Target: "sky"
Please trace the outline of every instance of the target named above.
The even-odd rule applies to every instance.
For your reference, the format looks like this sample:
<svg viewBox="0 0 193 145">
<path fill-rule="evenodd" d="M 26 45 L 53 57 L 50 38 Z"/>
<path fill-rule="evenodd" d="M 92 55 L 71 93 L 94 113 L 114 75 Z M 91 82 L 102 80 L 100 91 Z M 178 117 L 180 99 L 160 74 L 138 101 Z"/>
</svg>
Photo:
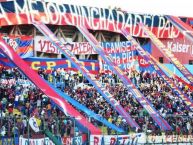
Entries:
<svg viewBox="0 0 193 145">
<path fill-rule="evenodd" d="M 107 8 L 110 6 L 112 7 L 110 8 L 119 7 L 123 10 L 132 13 L 148 14 L 163 15 L 169 15 L 180 16 L 193 17 L 193 0 L 43 0 L 46 1 L 51 1 L 61 3 L 71 4 L 83 6 L 91 6 L 96 7 Z"/>
</svg>

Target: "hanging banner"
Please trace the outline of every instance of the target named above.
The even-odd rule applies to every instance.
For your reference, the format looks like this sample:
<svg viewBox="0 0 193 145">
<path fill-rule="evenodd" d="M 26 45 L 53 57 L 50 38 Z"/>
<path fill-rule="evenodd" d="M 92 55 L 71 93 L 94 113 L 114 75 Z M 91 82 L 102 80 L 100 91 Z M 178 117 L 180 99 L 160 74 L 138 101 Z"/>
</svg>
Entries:
<svg viewBox="0 0 193 145">
<path fill-rule="evenodd" d="M 108 53 L 108 52 L 104 50 L 106 50 L 104 44 L 102 47 L 104 52 L 113 58 L 113 62 L 123 71 L 128 72 L 131 70 L 138 70 L 143 68 L 144 69 L 148 67 L 145 61 L 137 56 L 137 52 L 134 47 L 131 47 L 131 45 L 130 41 L 125 41 L 130 43 L 128 43 L 132 51 L 124 52 L 118 53 L 120 52 L 112 53 Z M 100 59 L 100 54 L 99 56 L 100 72 L 112 72 L 108 64 L 102 59 Z M 151 43 L 148 43 L 142 46 L 145 50 L 146 50 L 151 53 L 152 52 L 151 47 Z M 114 49 L 118 49 L 116 48 L 120 46 L 117 46 L 115 45 Z M 102 44 L 104 43 L 99 43 Z"/>
<path fill-rule="evenodd" d="M 14 49 L 20 57 L 25 58 L 29 57 L 33 57 L 33 37 L 31 36 L 22 36 L 6 35 L 0 35 L 0 37 L 4 39 L 5 42 L 9 45 L 14 48 Z"/>
<path fill-rule="evenodd" d="M 13 48 L 8 45 L 4 40 L 0 38 L 0 50 L 3 54 L 7 56 L 12 63 L 16 65 L 21 72 L 26 75 L 27 78 L 33 82 L 36 87 L 37 87 L 56 104 L 60 107 L 58 108 L 62 110 L 65 115 L 69 115 L 73 117 L 79 116 L 82 118 L 77 121 L 83 126 L 85 126 L 85 122 L 87 122 L 87 119 L 78 111 L 65 100 L 58 95 L 55 91 L 46 84 L 44 80 L 27 65 L 13 49 Z M 86 127 L 91 133 L 100 134 L 102 134 L 101 133 L 100 129 L 96 127 L 92 124 L 89 122 L 88 122 Z"/>
<path fill-rule="evenodd" d="M 141 47 L 131 35 L 125 30 L 122 31 L 122 32 L 125 37 L 133 44 L 134 47 L 135 45 L 137 52 L 138 50 L 139 55 L 144 58 L 146 62 L 148 62 L 151 66 L 157 73 L 167 84 L 178 97 L 181 98 L 182 102 L 183 100 L 184 102 L 190 109 L 191 110 L 193 110 L 193 102 L 186 94 L 181 91 L 178 87 L 165 73 L 165 72 L 162 71 L 162 69 L 155 60 L 151 58 L 151 56 L 148 52 L 144 51 Z"/>
<path fill-rule="evenodd" d="M 128 41 L 125 41 L 121 42 L 102 42 L 100 43 L 106 53 L 112 56 L 115 63 L 120 66 L 121 69 L 125 71 L 131 69 L 131 67 L 136 66 L 137 62 L 136 52 L 132 46 L 131 48 L 131 43 Z M 80 55 L 84 54 L 82 55 L 98 54 L 88 42 L 76 42 L 68 43 L 64 42 L 64 39 L 59 38 L 59 39 L 73 54 Z M 36 51 L 48 53 L 52 53 L 61 54 L 57 48 L 47 39 L 43 36 L 36 36 L 34 40 L 35 46 L 34 45 L 35 51 Z M 111 71 L 107 64 L 103 61 L 100 63 L 102 64 L 100 67 L 101 72 Z M 151 47 L 150 42 L 149 44 L 145 46 L 145 47 L 151 51 Z M 88 70 L 90 69 L 88 68 L 87 68 Z"/>
<path fill-rule="evenodd" d="M 123 117 L 131 127 L 140 128 L 138 125 L 131 117 L 126 111 L 120 104 L 119 102 L 114 99 L 113 95 L 112 95 L 105 89 L 101 85 L 96 79 L 96 78 L 91 75 L 90 74 L 88 70 L 84 67 L 82 63 L 79 62 L 75 55 L 74 55 L 67 49 L 66 49 L 65 45 L 62 44 L 57 38 L 49 29 L 46 25 L 40 22 L 34 22 L 35 27 L 47 37 L 65 56 L 69 61 L 74 64 L 74 65 L 87 79 L 95 88 L 106 100 L 107 102 L 111 104 L 118 113 L 123 116 Z"/>
<path fill-rule="evenodd" d="M 106 53 L 111 54 L 122 54 L 124 59 L 130 59 L 128 58 L 132 55 L 130 54 L 133 50 L 129 41 L 123 41 L 121 42 L 103 42 L 99 43 L 103 46 L 103 49 Z M 67 43 L 61 38 L 58 39 L 74 54 L 77 55 L 97 54 L 98 54 L 88 42 L 77 42 Z M 46 37 L 42 36 L 35 36 L 34 41 L 34 47 L 35 51 L 47 53 L 50 53 L 61 54 L 61 53 L 52 42 L 49 41 Z"/>
<path fill-rule="evenodd" d="M 134 145 L 151 144 L 172 144 L 187 145 L 191 145 L 193 142 L 193 135 L 156 135 L 147 135 L 143 133 L 136 133 L 138 134 L 124 135 L 91 135 L 90 138 L 90 145 L 118 145 L 116 144 L 125 145 Z"/>
<path fill-rule="evenodd" d="M 62 68 L 66 71 L 72 71 L 77 72 L 78 70 L 71 62 L 65 59 L 58 59 L 40 58 L 24 58 L 26 59 L 22 59 L 34 70 L 37 71 L 41 68 L 47 70 L 45 71 L 49 73 L 54 69 Z M 111 71 L 108 65 L 99 59 L 99 61 L 93 60 L 79 60 L 85 67 L 89 72 L 90 73 L 96 75 L 100 72 L 111 72 Z M 138 61 L 137 59 L 133 59 L 133 60 L 134 61 L 126 63 L 117 65 L 124 71 L 127 71 L 131 69 L 136 70 L 138 70 Z M 3 67 L 10 68 L 15 67 L 15 65 L 5 58 L 0 58 L 0 66 Z M 144 60 L 140 60 L 140 67 L 142 68 L 146 68 L 146 63 Z"/>
<path fill-rule="evenodd" d="M 17 0 L 5 2 L 0 3 L 0 16 L 1 14 L 0 22 L 0 26 L 15 25 L 26 24 L 30 24 L 37 19 L 38 16 L 40 21 L 45 24 L 58 25 L 68 25 L 79 26 L 83 25 L 87 26 L 87 29 L 98 30 L 103 30 L 115 32 L 119 33 L 122 28 L 127 29 L 133 36 L 140 37 L 145 37 L 143 32 L 136 23 L 142 23 L 148 26 L 151 31 L 159 38 L 173 38 L 180 37 L 180 33 L 174 27 L 165 17 L 156 15 L 144 15 L 127 13 L 127 12 L 119 10 L 102 8 L 91 7 L 71 5 L 59 3 L 55 3 L 47 1 L 33 0 Z M 186 19 L 182 19 L 185 21 L 186 23 Z"/>
<path fill-rule="evenodd" d="M 116 48 L 121 49 L 123 49 L 118 46 L 115 46 L 113 49 L 113 47 L 111 48 L 111 53 L 108 52 L 110 51 L 104 51 L 105 50 L 109 49 L 104 45 L 109 43 L 102 43 L 103 45 L 101 46 L 102 48 L 104 52 L 113 58 L 114 63 L 118 65 L 121 64 L 131 63 L 135 58 L 133 58 L 137 55 L 135 55 L 135 51 L 134 50 L 131 46 L 130 42 L 129 41 L 129 46 L 131 49 L 128 50 L 130 51 L 123 51 L 123 50 L 118 52 L 118 51 L 115 50 L 114 53 L 112 50 L 114 49 L 118 49 Z M 104 61 L 103 63 L 105 63 Z M 98 52 L 97 53 L 98 55 Z"/>
<path fill-rule="evenodd" d="M 30 139 L 26 138 L 25 138 L 21 136 L 19 138 L 19 145 L 55 145 L 48 137 L 44 138 L 33 139 L 29 138 Z"/>
<path fill-rule="evenodd" d="M 191 145 L 193 142 L 193 135 L 160 135 L 162 136 L 148 135 L 150 136 L 146 136 L 146 140 L 147 140 L 146 144 L 164 144 L 162 143 L 167 144 L 172 144 L 187 145 Z"/>
<path fill-rule="evenodd" d="M 107 55 L 102 49 L 102 48 L 99 43 L 96 39 L 85 27 L 81 26 L 82 27 L 77 27 L 79 30 L 84 36 L 87 40 L 95 49 L 99 54 L 104 61 L 108 64 L 110 68 L 120 79 L 123 83 L 130 91 L 133 95 L 132 95 L 147 111 L 154 120 L 160 127 L 163 130 L 171 130 L 171 128 L 167 121 L 162 118 L 158 113 L 153 106 L 143 95 L 137 88 L 135 84 L 132 83 L 132 82 L 127 75 L 125 75 L 123 71 L 114 63 L 112 57 Z"/>
<path fill-rule="evenodd" d="M 139 134 L 123 135 L 91 135 L 90 138 L 90 145 L 118 145 L 116 144 L 125 145 L 133 145 L 142 144 L 146 143 L 146 138 L 144 137 L 146 137 L 144 133 L 137 133 Z"/>
<path fill-rule="evenodd" d="M 106 42 L 102 43 L 100 43 L 104 52 L 113 58 L 113 62 L 121 68 L 122 70 L 127 71 L 134 67 L 136 63 L 136 52 L 134 48 L 132 46 L 131 48 L 131 43 L 129 41 L 125 41 L 127 42 L 127 49 L 120 48 L 120 45 L 115 45 L 117 44 L 121 44 L 120 42 L 116 43 L 117 42 L 110 43 Z M 103 59 L 99 59 L 101 62 L 100 72 L 111 72 L 111 70 L 109 66 Z M 114 47 L 111 47 L 111 49 L 107 48 L 110 46 L 107 44 L 116 44 L 114 45 L 110 45 Z M 96 53 L 98 54 L 97 50 Z M 100 54 L 99 56 L 101 57 Z"/>
<path fill-rule="evenodd" d="M 165 46 L 151 31 L 141 23 L 139 25 L 145 32 L 156 46 L 163 54 L 166 57 L 173 63 L 184 76 L 186 78 L 192 83 L 193 83 L 193 76 L 187 68 L 178 61 L 178 60 L 169 49 L 165 47 Z"/>
<path fill-rule="evenodd" d="M 40 69 L 45 69 L 48 73 L 55 69 L 62 68 L 66 71 L 73 71 L 77 72 L 78 70 L 69 60 L 63 59 L 58 59 L 40 58 L 26 58 L 24 59 L 23 59 L 33 70 L 38 71 Z M 99 65 L 98 61 L 92 60 L 80 60 L 80 61 L 89 71 L 89 73 L 94 74 L 98 74 L 99 72 Z M 2 64 L 2 66 L 9 67 L 15 67 L 15 65 L 11 63 L 8 59 L 4 58 L 0 58 L 0 64 Z"/>
<path fill-rule="evenodd" d="M 63 59 L 43 59 L 39 58 L 41 59 L 35 58 L 29 58 L 24 60 L 30 65 L 32 69 L 37 70 L 40 68 L 45 69 L 49 72 L 50 71 L 54 69 L 62 68 L 66 70 L 67 71 L 73 71 L 77 72 L 78 70 L 73 63 L 72 64 L 69 60 Z M 80 61 L 88 70 L 91 74 L 98 74 L 99 70 L 99 65 L 98 61 L 92 60 L 80 60 Z"/>
<path fill-rule="evenodd" d="M 85 106 L 81 104 L 77 101 L 72 98 L 65 93 L 61 91 L 48 82 L 47 82 L 49 86 L 55 90 L 59 95 L 69 102 L 74 106 L 76 106 L 76 108 L 80 110 L 86 114 L 88 115 L 86 116 L 93 117 L 91 118 L 95 119 L 108 127 L 118 132 L 123 133 L 123 130 L 115 125 L 109 122 L 104 118 L 103 117 L 96 114 Z"/>
</svg>

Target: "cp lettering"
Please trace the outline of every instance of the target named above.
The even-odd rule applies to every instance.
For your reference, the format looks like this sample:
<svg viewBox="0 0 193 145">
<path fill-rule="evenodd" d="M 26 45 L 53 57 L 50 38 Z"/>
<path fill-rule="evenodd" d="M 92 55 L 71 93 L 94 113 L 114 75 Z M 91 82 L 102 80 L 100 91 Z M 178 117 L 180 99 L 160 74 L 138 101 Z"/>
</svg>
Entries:
<svg viewBox="0 0 193 145">
<path fill-rule="evenodd" d="M 41 68 L 41 62 L 39 61 L 35 61 L 31 63 L 31 68 L 34 70 L 39 70 L 37 69 Z M 56 64 L 54 61 L 49 61 L 51 62 L 46 62 L 46 66 L 47 70 L 50 70 L 57 65 Z"/>
<path fill-rule="evenodd" d="M 36 61 L 35 61 L 31 63 L 31 68 L 34 70 L 39 70 L 37 69 L 42 68 L 40 66 L 40 62 Z"/>
<path fill-rule="evenodd" d="M 46 62 L 47 68 L 47 70 L 51 70 L 52 68 L 56 66 L 56 62 L 52 61 L 48 62 Z"/>
</svg>

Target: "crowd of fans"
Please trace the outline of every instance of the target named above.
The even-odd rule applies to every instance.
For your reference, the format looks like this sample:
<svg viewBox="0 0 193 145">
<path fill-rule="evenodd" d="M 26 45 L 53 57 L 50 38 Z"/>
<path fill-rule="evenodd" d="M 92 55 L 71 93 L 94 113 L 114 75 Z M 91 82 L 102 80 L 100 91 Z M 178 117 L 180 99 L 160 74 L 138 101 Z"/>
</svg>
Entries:
<svg viewBox="0 0 193 145">
<path fill-rule="evenodd" d="M 0 85 L 0 132 L 0 136 L 7 136 L 20 135 L 27 134 L 28 121 L 30 117 L 35 116 L 37 120 L 41 133 L 45 129 L 47 128 L 55 134 L 68 135 L 72 135 L 73 120 L 65 116 L 55 105 L 52 101 L 37 88 L 18 71 L 18 69 L 10 69 L 0 68 L 0 76 L 1 80 Z M 34 133 L 34 132 L 30 127 L 30 133 Z"/>
<path fill-rule="evenodd" d="M 69 135 L 73 134 L 74 121 L 70 118 L 67 118 L 56 106 L 51 100 L 22 75 L 17 68 L 7 69 L 0 67 L 0 76 L 1 80 L 0 85 L 0 129 L 1 133 L 0 136 L 12 136 L 16 134 L 27 134 L 28 119 L 34 115 L 36 118 L 41 131 L 47 128 L 54 134 Z M 111 73 L 100 73 L 94 77 L 112 94 L 115 99 L 119 101 L 122 106 L 135 120 L 139 125 L 142 128 L 138 130 L 129 127 L 124 118 L 118 114 L 86 79 L 81 73 L 70 71 L 66 71 L 63 69 L 59 69 L 48 72 L 40 68 L 37 73 L 43 78 L 54 84 L 58 88 L 97 114 L 105 118 L 110 122 L 124 129 L 127 133 L 131 131 L 152 133 L 158 134 L 162 133 L 159 127 L 149 115 L 147 111 L 142 107 L 122 83 L 117 76 Z M 192 134 L 193 119 L 193 111 L 188 108 L 184 103 L 168 86 L 155 72 L 150 73 L 141 71 L 139 72 L 135 70 L 127 73 L 128 76 L 146 98 L 150 101 L 161 116 L 166 119 L 174 131 L 167 133 L 186 134 Z M 187 96 L 193 100 L 193 92 L 186 86 L 171 77 L 172 80 Z M 92 118 L 88 120 L 97 126 L 104 126 Z M 108 129 L 109 134 L 116 133 L 109 129 Z M 87 117 L 83 112 L 80 112 Z M 30 132 L 33 132 L 32 128 Z"/>
</svg>

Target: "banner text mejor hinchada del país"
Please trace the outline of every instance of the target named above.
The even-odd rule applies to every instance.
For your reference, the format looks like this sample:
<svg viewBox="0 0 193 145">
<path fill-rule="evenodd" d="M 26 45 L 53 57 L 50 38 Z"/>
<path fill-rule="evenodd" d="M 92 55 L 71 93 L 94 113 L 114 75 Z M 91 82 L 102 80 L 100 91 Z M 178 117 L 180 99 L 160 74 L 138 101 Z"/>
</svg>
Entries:
<svg viewBox="0 0 193 145">
<path fill-rule="evenodd" d="M 0 26 L 12 25 L 23 24 L 31 24 L 31 21 L 35 21 L 40 20 L 45 24 L 62 25 L 72 25 L 76 26 L 85 25 L 88 29 L 99 30 L 103 30 L 116 32 L 120 32 L 120 30 L 124 28 L 128 29 L 130 33 L 134 36 L 146 37 L 142 30 L 138 27 L 137 23 L 142 23 L 148 26 L 151 31 L 159 38 L 175 38 L 181 35 L 179 32 L 165 17 L 156 15 L 143 15 L 127 13 L 127 12 L 119 10 L 91 7 L 71 5 L 66 4 L 41 1 L 33 0 L 18 0 L 16 1 L 11 1 L 0 3 L 0 22 L 1 20 Z M 184 18 L 183 21 L 187 21 Z"/>
</svg>

